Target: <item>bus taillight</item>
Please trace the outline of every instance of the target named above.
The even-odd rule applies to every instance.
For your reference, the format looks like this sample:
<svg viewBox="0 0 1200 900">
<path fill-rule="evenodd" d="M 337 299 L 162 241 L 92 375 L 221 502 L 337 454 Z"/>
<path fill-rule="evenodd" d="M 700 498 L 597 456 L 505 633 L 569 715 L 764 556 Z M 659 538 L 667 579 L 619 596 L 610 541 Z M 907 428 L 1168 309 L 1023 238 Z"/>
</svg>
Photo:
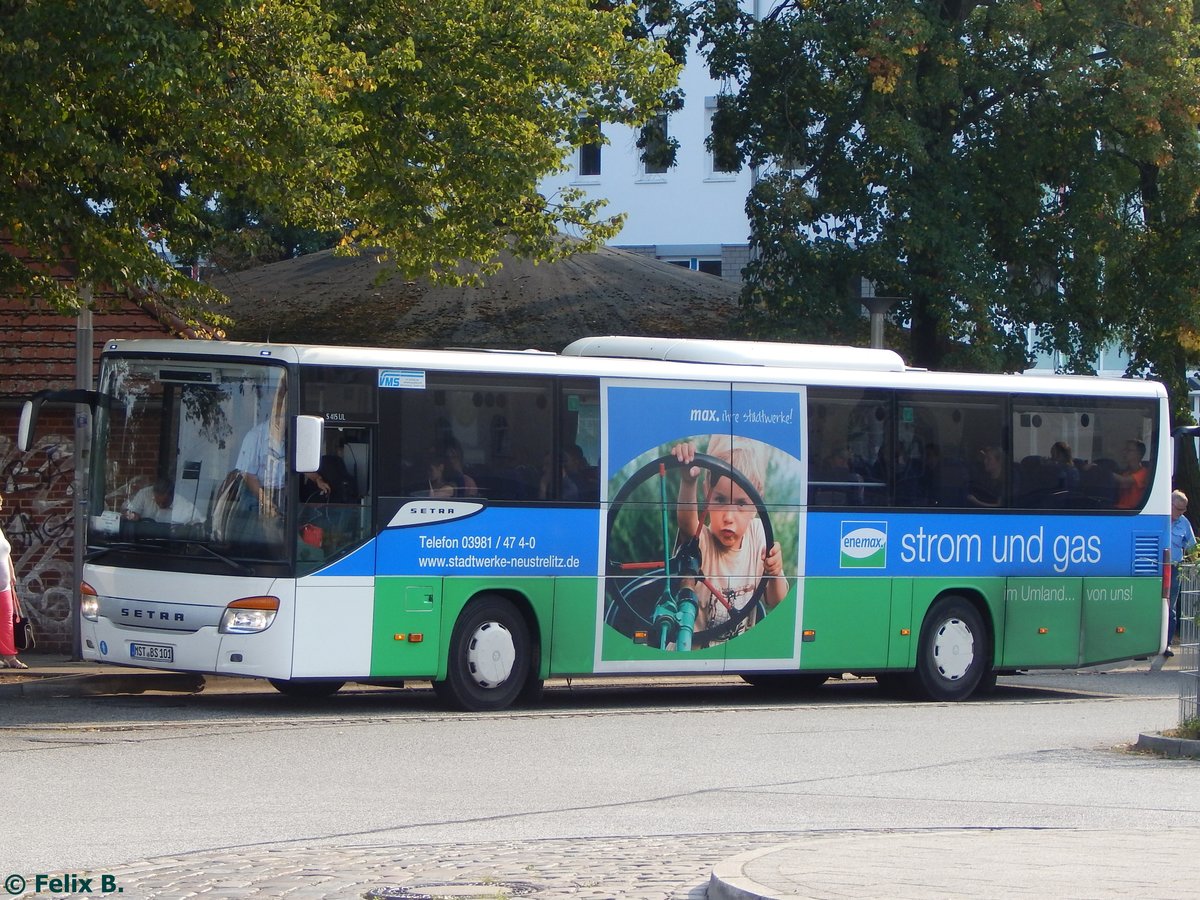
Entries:
<svg viewBox="0 0 1200 900">
<path fill-rule="evenodd" d="M 222 617 L 219 629 L 219 633 L 236 634 L 256 633 L 263 631 L 271 625 L 278 611 L 279 605 L 279 598 L 268 596 L 258 596 L 238 599 L 228 604 Z"/>
</svg>

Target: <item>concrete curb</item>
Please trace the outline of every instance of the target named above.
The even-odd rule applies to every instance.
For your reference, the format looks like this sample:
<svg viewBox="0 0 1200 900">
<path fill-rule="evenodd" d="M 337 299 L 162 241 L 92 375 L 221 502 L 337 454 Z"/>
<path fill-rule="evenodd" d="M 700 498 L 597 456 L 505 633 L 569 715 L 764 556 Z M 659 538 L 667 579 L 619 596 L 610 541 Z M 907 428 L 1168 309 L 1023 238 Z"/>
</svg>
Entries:
<svg viewBox="0 0 1200 900">
<path fill-rule="evenodd" d="M 115 694 L 135 694 L 151 691 L 186 693 L 197 693 L 203 690 L 205 682 L 203 675 L 189 673 L 95 673 L 91 674 L 36 676 L 0 683 L 0 697 L 82 697 Z"/>
<path fill-rule="evenodd" d="M 1172 758 L 1189 758 L 1200 759 L 1200 740 L 1177 738 L 1154 734 L 1139 734 L 1138 739 L 1135 745 L 1136 749 L 1151 751 Z"/>
<path fill-rule="evenodd" d="M 708 900 L 776 900 L 778 893 L 746 876 L 745 869 L 750 863 L 764 856 L 786 851 L 787 845 L 762 848 L 737 855 L 722 861 L 713 867 L 707 894 Z"/>
</svg>

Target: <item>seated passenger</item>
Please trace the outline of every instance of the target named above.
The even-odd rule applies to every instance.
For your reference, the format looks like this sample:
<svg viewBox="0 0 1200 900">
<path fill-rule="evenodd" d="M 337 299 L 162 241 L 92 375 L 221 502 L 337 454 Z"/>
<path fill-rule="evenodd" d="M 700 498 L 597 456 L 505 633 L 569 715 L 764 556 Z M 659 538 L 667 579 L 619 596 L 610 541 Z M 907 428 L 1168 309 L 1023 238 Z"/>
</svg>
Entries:
<svg viewBox="0 0 1200 900">
<path fill-rule="evenodd" d="M 455 471 L 448 465 L 444 456 L 435 456 L 428 462 L 427 474 L 428 491 L 417 492 L 419 496 L 446 498 L 462 496 L 465 489 L 464 477 Z"/>
<path fill-rule="evenodd" d="M 862 476 L 852 470 L 848 448 L 838 447 L 831 452 L 817 472 L 818 489 L 813 501 L 818 505 L 857 505 L 863 502 Z"/>
<path fill-rule="evenodd" d="M 599 499 L 599 477 L 598 468 L 590 465 L 581 448 L 576 444 L 569 444 L 564 449 L 563 472 L 563 489 L 564 499 L 575 499 L 583 501 L 594 501 Z M 569 492 L 574 497 L 566 497 Z"/>
<path fill-rule="evenodd" d="M 991 445 L 980 451 L 980 470 L 972 480 L 967 498 L 968 504 L 973 506 L 995 508 L 1003 505 L 1005 494 L 1005 455 L 1003 450 L 997 446 Z"/>
<path fill-rule="evenodd" d="M 166 525 L 188 525 L 201 523 L 203 519 L 191 501 L 175 495 L 174 483 L 168 479 L 163 478 L 157 480 L 151 485 L 144 487 L 127 502 L 124 512 L 124 518 L 128 521 L 151 521 Z"/>
<path fill-rule="evenodd" d="M 1134 509 L 1141 506 L 1148 486 L 1150 471 L 1143 463 L 1146 450 L 1145 444 L 1139 440 L 1129 440 L 1121 453 L 1125 466 L 1114 476 L 1118 487 L 1115 507 L 1119 509 Z"/>
<path fill-rule="evenodd" d="M 460 495 L 473 497 L 479 494 L 477 483 L 471 475 L 467 473 L 464 465 L 462 448 L 456 439 L 452 437 L 446 441 L 442 455 L 449 472 L 450 478 L 457 483 L 461 483 Z"/>
<path fill-rule="evenodd" d="M 1058 476 L 1058 489 L 1062 491 L 1078 491 L 1080 483 L 1080 470 L 1076 465 L 1070 445 L 1063 441 L 1058 441 L 1053 444 L 1050 450 L 1050 459 L 1057 466 Z"/>
</svg>

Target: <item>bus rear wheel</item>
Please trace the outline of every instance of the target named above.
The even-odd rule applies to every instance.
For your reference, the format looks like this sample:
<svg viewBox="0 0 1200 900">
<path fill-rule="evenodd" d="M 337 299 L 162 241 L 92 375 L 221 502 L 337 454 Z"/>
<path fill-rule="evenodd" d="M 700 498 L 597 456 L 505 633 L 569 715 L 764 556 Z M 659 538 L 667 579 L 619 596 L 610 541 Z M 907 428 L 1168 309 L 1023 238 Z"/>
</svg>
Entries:
<svg viewBox="0 0 1200 900">
<path fill-rule="evenodd" d="M 296 681 L 280 679 L 270 679 L 270 684 L 278 691 L 286 696 L 298 699 L 310 700 L 328 698 L 344 687 L 345 681 Z"/>
<path fill-rule="evenodd" d="M 445 703 L 467 711 L 492 711 L 507 708 L 523 695 L 530 683 L 531 649 L 529 630 L 524 618 L 511 602 L 496 596 L 485 596 L 469 605 L 458 618 L 450 640 L 446 680 L 433 683 L 435 693 Z"/>
<path fill-rule="evenodd" d="M 913 685 L 924 698 L 937 701 L 953 701 L 965 699 L 974 692 L 991 668 L 986 628 L 978 610 L 963 597 L 949 596 L 936 601 L 930 608 L 922 625 Z"/>
</svg>

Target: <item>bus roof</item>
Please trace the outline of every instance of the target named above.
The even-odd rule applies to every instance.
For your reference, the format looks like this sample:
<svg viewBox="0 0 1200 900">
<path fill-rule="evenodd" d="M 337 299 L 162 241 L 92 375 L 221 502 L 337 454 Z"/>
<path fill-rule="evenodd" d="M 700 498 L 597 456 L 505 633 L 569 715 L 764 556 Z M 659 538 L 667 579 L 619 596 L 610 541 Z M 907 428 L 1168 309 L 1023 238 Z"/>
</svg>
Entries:
<svg viewBox="0 0 1200 900">
<path fill-rule="evenodd" d="M 939 372 L 905 367 L 895 352 L 857 348 L 758 342 L 715 341 L 612 337 L 578 340 L 560 354 L 539 351 L 451 350 L 327 346 L 170 339 L 112 339 L 104 345 L 105 353 L 124 353 L 174 357 L 189 356 L 314 365 L 502 373 L 516 375 L 544 375 L 723 381 L 924 390 L 949 390 L 1129 397 L 1166 397 L 1163 385 L 1141 379 L 1035 373 L 1022 375 Z M 626 348 L 626 356 L 598 352 Z M 844 356 L 841 365 L 828 364 L 836 356 Z M 824 365 L 810 365 L 811 359 L 824 360 Z M 703 347 L 711 343 L 714 349 L 705 355 Z M 868 365 L 856 364 L 862 353 Z"/>
<path fill-rule="evenodd" d="M 894 351 L 843 346 L 745 341 L 711 340 L 618 336 L 580 338 L 561 351 L 568 356 L 603 357 L 797 368 L 840 369 L 880 371 L 904 371 L 906 367 L 901 357 Z"/>
</svg>

